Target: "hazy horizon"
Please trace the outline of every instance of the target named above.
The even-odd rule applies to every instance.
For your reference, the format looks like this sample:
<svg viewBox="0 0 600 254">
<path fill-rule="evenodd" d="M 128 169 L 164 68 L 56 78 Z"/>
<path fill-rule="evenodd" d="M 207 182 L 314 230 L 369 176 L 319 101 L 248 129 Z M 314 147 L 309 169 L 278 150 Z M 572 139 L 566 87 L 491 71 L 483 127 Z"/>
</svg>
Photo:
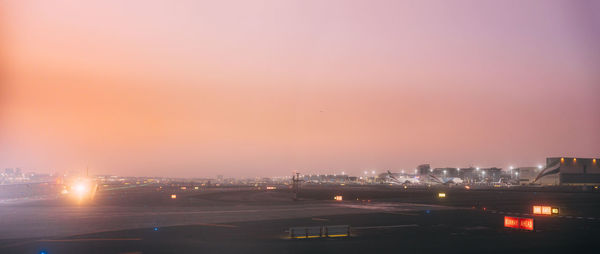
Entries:
<svg viewBox="0 0 600 254">
<path fill-rule="evenodd" d="M 1 1 L 0 6 L 0 53 L 3 76 L 0 92 L 0 169 L 18 167 L 46 172 L 82 170 L 88 167 L 95 174 L 189 177 L 290 175 L 294 169 L 304 173 L 342 172 L 358 174 L 364 170 L 411 169 L 426 162 L 435 167 L 498 166 L 535 166 L 545 163 L 545 157 L 561 156 L 600 158 L 600 15 L 600 2 L 590 1 L 225 1 L 99 1 L 24 1 Z"/>
</svg>

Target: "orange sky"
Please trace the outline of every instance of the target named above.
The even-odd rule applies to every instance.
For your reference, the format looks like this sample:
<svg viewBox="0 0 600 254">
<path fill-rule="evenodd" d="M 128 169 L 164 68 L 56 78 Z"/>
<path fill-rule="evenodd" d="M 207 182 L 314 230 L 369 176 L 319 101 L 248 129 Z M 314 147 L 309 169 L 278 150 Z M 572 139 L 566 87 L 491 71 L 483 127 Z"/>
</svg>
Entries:
<svg viewBox="0 0 600 254">
<path fill-rule="evenodd" d="M 600 157 L 600 50 L 600 19 L 594 15 L 600 8 L 594 1 L 453 1 L 416 2 L 390 1 L 177 1 L 99 1 L 95 3 L 72 1 L 24 1 L 4 1 L 2 7 L 2 56 L 5 75 L 0 88 L 0 168 L 17 167 L 45 172 L 82 169 L 88 165 L 95 174 L 208 177 L 220 174 L 231 176 L 288 175 L 294 170 L 310 173 L 414 168 L 417 164 L 430 163 L 434 166 L 529 166 L 544 163 L 546 156 Z"/>
</svg>

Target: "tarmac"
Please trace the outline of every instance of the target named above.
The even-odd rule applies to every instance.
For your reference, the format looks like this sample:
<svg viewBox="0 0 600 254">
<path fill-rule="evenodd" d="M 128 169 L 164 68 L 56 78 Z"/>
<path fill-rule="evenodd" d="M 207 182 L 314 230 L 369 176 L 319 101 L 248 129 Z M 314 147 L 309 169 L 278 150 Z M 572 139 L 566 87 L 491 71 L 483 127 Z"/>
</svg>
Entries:
<svg viewBox="0 0 600 254">
<path fill-rule="evenodd" d="M 466 190 L 459 188 L 414 189 L 373 187 L 345 187 L 316 186 L 303 188 L 299 201 L 292 201 L 289 190 L 266 191 L 249 188 L 179 191 L 175 200 L 169 198 L 174 189 L 149 187 L 101 192 L 95 200 L 89 203 L 76 205 L 65 199 L 48 200 L 0 206 L 0 253 L 135 253 L 368 253 L 383 252 L 428 253 L 438 252 L 451 253 L 555 253 L 586 249 L 592 251 L 597 247 L 595 240 L 600 232 L 600 195 L 596 193 L 525 192 L 506 190 Z M 351 236 L 338 238 L 289 239 L 287 230 L 292 226 L 351 225 Z M 504 216 L 535 218 L 535 231 L 508 229 L 503 226 Z M 535 216 L 530 213 L 532 204 L 546 204 L 561 207 L 561 214 L 552 216 Z M 331 200 L 334 195 L 342 195 L 345 200 L 340 202 Z M 446 194 L 446 199 L 436 196 L 441 190 Z"/>
</svg>

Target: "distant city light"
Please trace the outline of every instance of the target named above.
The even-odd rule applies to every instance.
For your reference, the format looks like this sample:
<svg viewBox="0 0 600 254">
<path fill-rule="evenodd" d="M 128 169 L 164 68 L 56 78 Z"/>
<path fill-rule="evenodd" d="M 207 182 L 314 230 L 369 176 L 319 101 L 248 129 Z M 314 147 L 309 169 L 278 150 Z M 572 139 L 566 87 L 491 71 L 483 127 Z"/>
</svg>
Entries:
<svg viewBox="0 0 600 254">
<path fill-rule="evenodd" d="M 372 173 L 373 174 L 377 173 L 373 170 Z"/>
<path fill-rule="evenodd" d="M 481 169 L 478 167 L 475 169 L 478 171 Z"/>
<path fill-rule="evenodd" d="M 538 167 L 537 165 L 538 169 L 542 169 L 542 165 L 538 165 Z"/>
</svg>

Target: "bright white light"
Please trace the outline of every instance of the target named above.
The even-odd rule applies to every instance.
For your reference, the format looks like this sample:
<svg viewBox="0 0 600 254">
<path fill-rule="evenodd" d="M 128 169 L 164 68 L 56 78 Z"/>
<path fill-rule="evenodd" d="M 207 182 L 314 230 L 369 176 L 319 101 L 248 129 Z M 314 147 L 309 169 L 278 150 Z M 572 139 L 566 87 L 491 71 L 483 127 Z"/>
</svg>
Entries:
<svg viewBox="0 0 600 254">
<path fill-rule="evenodd" d="M 443 170 L 443 173 L 446 174 L 448 172 L 445 170 Z"/>
<path fill-rule="evenodd" d="M 365 176 L 367 174 L 369 173 L 366 171 L 364 171 Z"/>
<path fill-rule="evenodd" d="M 80 194 L 81 194 L 86 191 L 84 190 L 86 189 L 84 185 L 82 184 L 77 184 L 75 187 L 75 191 Z"/>
<path fill-rule="evenodd" d="M 375 174 L 375 171 L 373 169 L 372 174 Z"/>
<path fill-rule="evenodd" d="M 475 169 L 478 171 L 481 169 L 478 167 Z"/>
<path fill-rule="evenodd" d="M 457 168 L 457 171 L 460 171 L 460 168 Z"/>
<path fill-rule="evenodd" d="M 542 169 L 542 165 L 538 165 L 538 169 Z"/>
<path fill-rule="evenodd" d="M 512 166 L 508 167 L 511 169 L 509 170 L 513 170 L 514 167 Z"/>
<path fill-rule="evenodd" d="M 342 175 L 345 175 L 345 172 L 342 172 Z"/>
</svg>

